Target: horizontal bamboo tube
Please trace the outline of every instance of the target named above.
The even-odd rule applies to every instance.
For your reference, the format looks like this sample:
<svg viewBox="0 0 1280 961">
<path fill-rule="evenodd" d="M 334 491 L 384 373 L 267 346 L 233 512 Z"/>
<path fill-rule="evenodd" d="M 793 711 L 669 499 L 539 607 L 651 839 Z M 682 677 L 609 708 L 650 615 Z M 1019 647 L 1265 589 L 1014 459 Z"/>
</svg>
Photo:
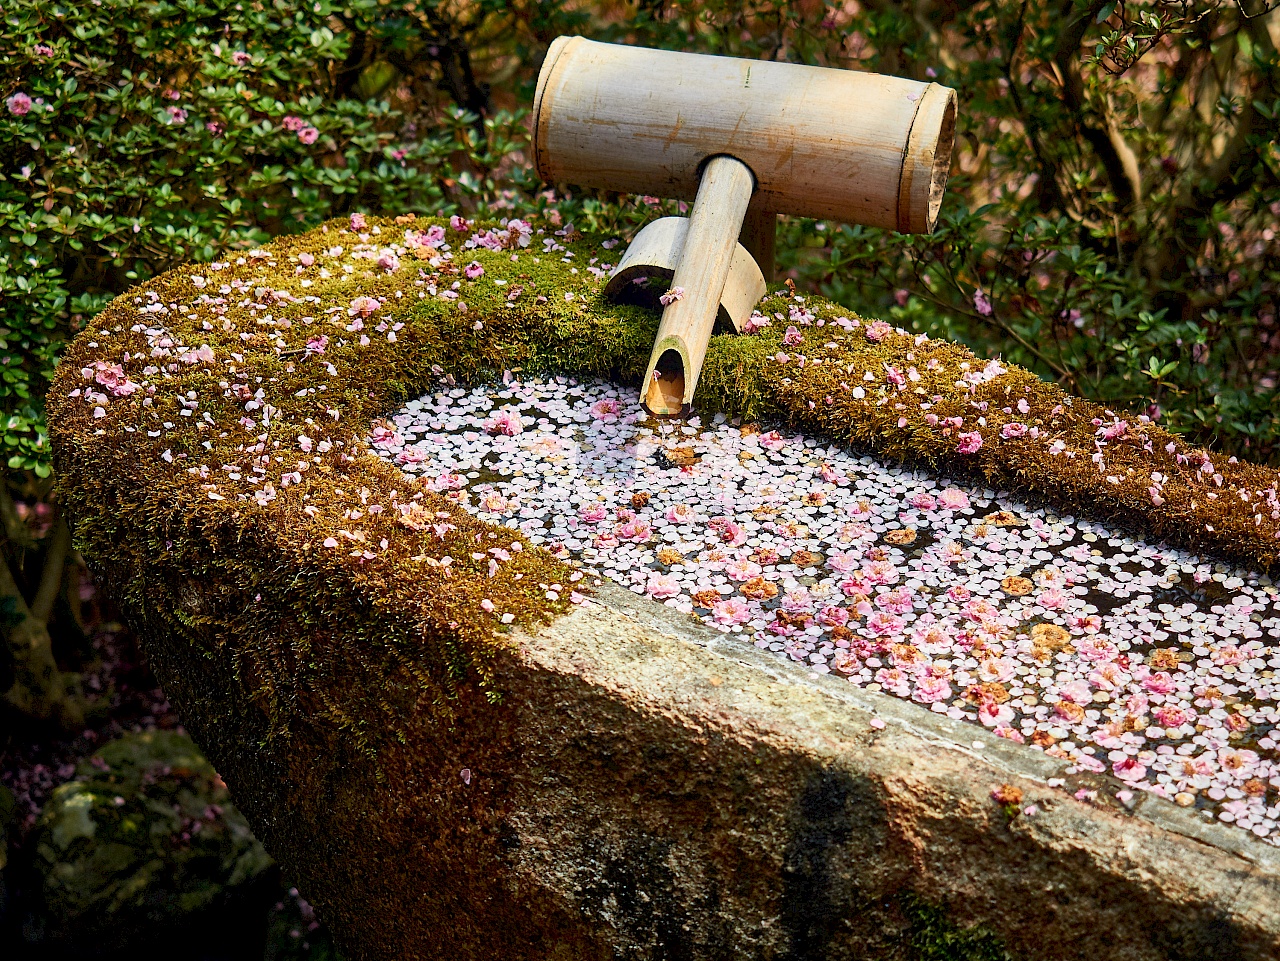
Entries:
<svg viewBox="0 0 1280 961">
<path fill-rule="evenodd" d="M 730 155 L 747 164 L 757 179 L 752 208 L 912 232 L 932 231 L 948 175 L 954 134 L 955 92 L 941 85 L 854 71 L 648 49 L 563 37 L 554 42 L 540 72 L 534 107 L 534 155 L 538 173 L 546 181 L 686 199 L 695 197 L 703 163 L 712 155 Z"/>
</svg>

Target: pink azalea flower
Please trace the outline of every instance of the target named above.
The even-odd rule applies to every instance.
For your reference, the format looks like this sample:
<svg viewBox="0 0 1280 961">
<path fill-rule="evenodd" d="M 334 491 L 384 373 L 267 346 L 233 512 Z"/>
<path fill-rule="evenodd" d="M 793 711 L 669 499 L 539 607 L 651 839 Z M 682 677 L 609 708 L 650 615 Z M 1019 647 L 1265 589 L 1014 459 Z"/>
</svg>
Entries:
<svg viewBox="0 0 1280 961">
<path fill-rule="evenodd" d="M 473 260 L 464 270 L 464 275 L 467 279 L 474 280 L 483 276 L 485 272 L 483 266 L 478 262 Z"/>
<path fill-rule="evenodd" d="M 357 212 L 350 215 L 350 230 L 353 232 L 360 232 L 365 230 L 367 226 L 365 214 Z"/>
<path fill-rule="evenodd" d="M 959 443 L 957 447 L 957 452 L 964 455 L 975 454 L 983 445 L 983 439 L 980 433 L 976 431 L 970 432 L 963 432 L 958 435 Z"/>
<path fill-rule="evenodd" d="M 803 335 L 796 326 L 789 326 L 783 336 L 782 343 L 787 346 L 795 346 L 803 343 Z"/>
<path fill-rule="evenodd" d="M 646 587 L 646 592 L 649 596 L 659 600 L 669 599 L 678 596 L 681 590 L 679 579 L 673 575 L 669 574 L 656 573 L 650 575 Z"/>
<path fill-rule="evenodd" d="M 958 510 L 967 509 L 970 505 L 969 499 L 964 491 L 954 487 L 943 490 L 938 498 L 938 504 L 942 509 L 949 510 Z"/>
<path fill-rule="evenodd" d="M 285 129 L 290 132 L 296 132 L 308 124 L 303 119 L 297 116 L 289 115 L 282 119 L 282 124 Z"/>
<path fill-rule="evenodd" d="M 170 118 L 170 122 L 177 125 L 181 125 L 185 123 L 188 117 L 187 111 L 177 106 L 171 106 L 167 108 L 167 112 Z"/>
<path fill-rule="evenodd" d="M 15 116 L 22 116 L 26 114 L 30 111 L 32 104 L 32 98 L 24 92 L 19 91 L 6 99 L 6 105 L 10 113 Z"/>
<path fill-rule="evenodd" d="M 973 297 L 973 303 L 976 311 L 982 316 L 991 316 L 993 312 L 992 305 L 986 294 L 979 288 L 975 290 Z"/>
<path fill-rule="evenodd" d="M 233 62 L 237 65 L 242 66 L 247 65 L 252 62 L 252 56 L 246 52 L 242 51 L 235 51 L 232 55 Z"/>
<path fill-rule="evenodd" d="M 751 619 L 751 614 L 748 604 L 740 598 L 732 597 L 723 601 L 717 602 L 713 605 L 712 612 L 714 620 L 718 623 L 726 625 L 742 625 Z"/>
</svg>

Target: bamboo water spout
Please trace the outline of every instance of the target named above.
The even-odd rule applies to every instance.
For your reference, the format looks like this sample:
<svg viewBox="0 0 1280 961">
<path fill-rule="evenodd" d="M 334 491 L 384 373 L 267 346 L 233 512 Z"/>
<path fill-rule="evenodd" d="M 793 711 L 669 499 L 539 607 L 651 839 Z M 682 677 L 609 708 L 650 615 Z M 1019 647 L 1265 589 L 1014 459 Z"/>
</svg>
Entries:
<svg viewBox="0 0 1280 961">
<path fill-rule="evenodd" d="M 955 91 L 937 84 L 852 71 L 629 47 L 561 36 L 552 44 L 540 73 L 534 107 L 534 151 L 536 168 L 543 180 L 691 200 L 695 203 L 641 395 L 652 411 L 672 413 L 691 402 L 717 311 L 722 305 L 738 239 L 760 259 L 760 273 L 771 277 L 774 212 L 849 222 L 906 232 L 930 232 L 935 225 L 950 168 L 956 105 Z M 734 273 L 731 298 L 748 288 L 744 271 Z"/>
</svg>

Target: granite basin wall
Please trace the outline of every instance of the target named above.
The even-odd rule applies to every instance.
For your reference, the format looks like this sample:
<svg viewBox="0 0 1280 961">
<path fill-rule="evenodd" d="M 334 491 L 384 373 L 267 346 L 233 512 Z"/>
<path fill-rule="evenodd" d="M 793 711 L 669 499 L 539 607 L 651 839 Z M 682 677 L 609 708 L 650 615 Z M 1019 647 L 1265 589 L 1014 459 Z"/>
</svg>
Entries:
<svg viewBox="0 0 1280 961">
<path fill-rule="evenodd" d="M 424 739 L 386 747 L 374 762 L 322 729 L 300 728 L 291 740 L 268 739 L 262 712 L 229 696 L 228 663 L 176 642 L 163 613 L 142 617 L 154 666 L 270 851 L 302 879 L 351 958 L 688 958 L 890 959 L 920 957 L 917 905 L 925 905 L 937 924 L 987 933 L 947 958 L 986 958 L 997 942 L 1015 959 L 1267 960 L 1280 954 L 1280 855 L 1224 826 L 1205 825 L 1170 803 L 1143 795 L 1132 810 L 1081 803 L 1045 782 L 1064 775 L 1064 763 L 897 700 L 792 667 L 618 589 L 604 588 L 598 600 L 539 632 L 520 634 L 517 650 L 498 664 L 501 705 L 464 692 L 453 724 Z M 1000 785 L 1014 785 L 1039 812 L 1012 816 L 990 796 Z M 156 606 L 192 604 L 156 587 Z"/>
</svg>

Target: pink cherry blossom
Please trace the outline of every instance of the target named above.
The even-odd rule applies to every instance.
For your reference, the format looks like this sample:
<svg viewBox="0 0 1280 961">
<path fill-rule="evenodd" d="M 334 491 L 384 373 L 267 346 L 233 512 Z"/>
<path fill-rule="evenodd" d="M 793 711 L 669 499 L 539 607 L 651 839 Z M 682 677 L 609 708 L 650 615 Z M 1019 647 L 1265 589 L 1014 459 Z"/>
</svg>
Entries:
<svg viewBox="0 0 1280 961">
<path fill-rule="evenodd" d="M 1171 693 L 1176 687 L 1174 680 L 1169 673 L 1161 671 L 1150 675 L 1142 683 L 1143 688 L 1153 693 L 1162 695 Z"/>
<path fill-rule="evenodd" d="M 361 296 L 353 299 L 348 309 L 348 315 L 352 317 L 366 318 L 370 316 L 382 306 L 377 299 L 366 296 Z"/>
<path fill-rule="evenodd" d="M 945 678 L 927 676 L 920 679 L 911 695 L 913 700 L 923 703 L 934 703 L 948 698 L 952 693 L 952 687 Z"/>
<path fill-rule="evenodd" d="M 597 501 L 589 504 L 585 505 L 579 509 L 579 519 L 584 523 L 592 525 L 602 522 L 608 517 L 608 511 L 606 506 L 603 502 Z"/>
<path fill-rule="evenodd" d="M 782 339 L 783 344 L 789 346 L 795 346 L 803 343 L 803 335 L 797 327 L 793 326 L 789 326 L 786 331 Z"/>
<path fill-rule="evenodd" d="M 523 423 L 519 414 L 506 408 L 497 412 L 485 422 L 484 427 L 487 434 L 494 435 L 515 436 L 523 431 Z"/>
<path fill-rule="evenodd" d="M 678 596 L 681 591 L 681 585 L 678 578 L 670 574 L 655 573 L 649 576 L 645 590 L 649 596 L 659 600 L 669 599 Z"/>
<path fill-rule="evenodd" d="M 960 442 L 957 446 L 957 452 L 964 455 L 975 454 L 983 445 L 983 439 L 980 433 L 976 431 L 962 432 L 957 436 Z"/>
<path fill-rule="evenodd" d="M 1132 783 L 1142 780 L 1147 772 L 1147 768 L 1135 758 L 1127 756 L 1113 762 L 1113 773 L 1122 780 Z"/>
<path fill-rule="evenodd" d="M 739 559 L 725 565 L 724 572 L 733 581 L 745 581 L 760 574 L 762 570 L 761 566 L 748 560 Z"/>
<path fill-rule="evenodd" d="M 740 625 L 748 622 L 752 615 L 748 604 L 740 598 L 732 597 L 723 601 L 717 602 L 713 605 L 712 612 L 713 617 L 716 622 L 725 625 Z"/>
<path fill-rule="evenodd" d="M 970 505 L 967 494 L 960 489 L 952 487 L 942 491 L 938 497 L 938 504 L 940 508 L 947 510 L 960 510 L 967 509 Z"/>
<path fill-rule="evenodd" d="M 1001 430 L 1001 437 L 1007 439 L 1019 438 L 1024 436 L 1029 431 L 1027 425 L 1019 422 L 1011 422 L 1004 425 Z"/>
<path fill-rule="evenodd" d="M 474 260 L 464 268 L 464 275 L 467 279 L 474 280 L 483 276 L 485 272 L 483 266 Z"/>
</svg>

